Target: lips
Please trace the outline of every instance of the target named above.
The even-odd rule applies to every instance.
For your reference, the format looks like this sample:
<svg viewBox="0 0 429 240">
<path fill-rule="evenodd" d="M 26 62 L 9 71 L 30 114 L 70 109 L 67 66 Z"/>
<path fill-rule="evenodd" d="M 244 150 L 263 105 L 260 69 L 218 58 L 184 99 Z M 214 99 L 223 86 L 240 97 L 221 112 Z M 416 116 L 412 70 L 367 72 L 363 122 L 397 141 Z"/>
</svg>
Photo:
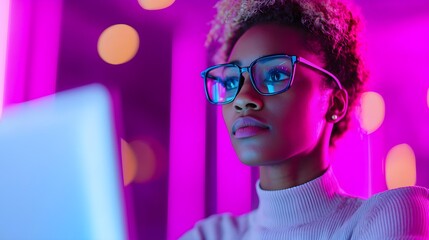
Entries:
<svg viewBox="0 0 429 240">
<path fill-rule="evenodd" d="M 232 130 L 233 135 L 237 138 L 241 138 L 248 137 L 256 135 L 261 131 L 263 131 L 269 129 L 269 127 L 265 124 L 258 120 L 252 117 L 241 117 L 239 118 L 233 123 Z"/>
</svg>

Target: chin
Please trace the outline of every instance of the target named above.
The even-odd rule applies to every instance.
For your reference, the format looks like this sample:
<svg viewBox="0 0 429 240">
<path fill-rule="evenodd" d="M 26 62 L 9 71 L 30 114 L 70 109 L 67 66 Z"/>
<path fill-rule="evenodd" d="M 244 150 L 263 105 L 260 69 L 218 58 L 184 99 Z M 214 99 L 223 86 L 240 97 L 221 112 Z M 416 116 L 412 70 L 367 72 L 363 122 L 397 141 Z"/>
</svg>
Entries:
<svg viewBox="0 0 429 240">
<path fill-rule="evenodd" d="M 251 160 L 249 159 L 241 159 L 240 157 L 240 161 L 241 163 L 250 167 L 255 167 L 265 165 L 260 162 L 260 161 L 252 159 Z"/>
<path fill-rule="evenodd" d="M 278 164 L 284 160 L 275 160 L 269 157 L 261 155 L 261 154 L 254 152 L 244 152 L 246 153 L 238 154 L 238 157 L 240 161 L 240 162 L 248 166 L 254 166 L 252 167 L 258 166 L 262 166 Z"/>
<path fill-rule="evenodd" d="M 278 146 L 275 148 L 269 147 L 274 144 L 262 144 L 258 142 L 257 143 L 237 144 L 233 144 L 234 149 L 238 158 L 239 158 L 240 162 L 246 165 L 251 166 L 260 166 L 275 165 L 280 163 L 288 159 L 293 155 L 293 151 L 287 146 Z M 268 141 L 264 143 L 269 143 Z"/>
<path fill-rule="evenodd" d="M 249 166 L 258 166 L 263 164 L 261 164 L 262 156 L 257 152 L 249 151 L 245 151 L 240 153 L 238 152 L 237 151 L 237 155 L 241 163 L 242 163 Z"/>
</svg>

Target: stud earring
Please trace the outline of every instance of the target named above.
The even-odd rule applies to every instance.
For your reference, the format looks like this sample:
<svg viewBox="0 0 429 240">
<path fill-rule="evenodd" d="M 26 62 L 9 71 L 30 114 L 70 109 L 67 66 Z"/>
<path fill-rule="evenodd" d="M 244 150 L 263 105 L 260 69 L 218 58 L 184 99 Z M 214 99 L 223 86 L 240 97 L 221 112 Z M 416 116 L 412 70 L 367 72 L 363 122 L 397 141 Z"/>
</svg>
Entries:
<svg viewBox="0 0 429 240">
<path fill-rule="evenodd" d="M 331 116 L 332 120 L 337 120 L 338 116 L 334 114 L 334 115 Z"/>
</svg>

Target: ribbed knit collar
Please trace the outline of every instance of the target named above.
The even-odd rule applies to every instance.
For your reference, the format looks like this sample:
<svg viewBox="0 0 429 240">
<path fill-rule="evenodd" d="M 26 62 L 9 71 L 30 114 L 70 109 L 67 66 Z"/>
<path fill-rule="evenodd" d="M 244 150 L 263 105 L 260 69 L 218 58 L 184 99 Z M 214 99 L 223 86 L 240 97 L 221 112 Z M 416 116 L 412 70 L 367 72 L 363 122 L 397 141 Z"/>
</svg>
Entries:
<svg viewBox="0 0 429 240">
<path fill-rule="evenodd" d="M 264 190 L 260 188 L 259 179 L 257 182 L 257 193 L 259 197 L 259 205 L 255 215 L 255 220 L 258 226 L 269 228 L 282 226 L 282 227 L 309 223 L 317 220 L 323 217 L 327 217 L 330 213 L 334 212 L 341 200 L 340 196 L 341 190 L 333 173 L 330 167 L 322 176 L 300 185 L 291 188 L 279 190 Z"/>
</svg>

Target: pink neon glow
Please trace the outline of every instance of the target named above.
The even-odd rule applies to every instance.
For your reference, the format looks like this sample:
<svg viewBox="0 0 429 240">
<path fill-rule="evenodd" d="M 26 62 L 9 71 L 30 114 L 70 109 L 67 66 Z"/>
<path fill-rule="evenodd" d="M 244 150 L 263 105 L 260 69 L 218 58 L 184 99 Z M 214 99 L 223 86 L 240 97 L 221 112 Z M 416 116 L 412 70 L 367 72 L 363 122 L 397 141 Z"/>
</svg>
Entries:
<svg viewBox="0 0 429 240">
<path fill-rule="evenodd" d="M 34 35 L 32 36 L 31 43 L 34 44 L 32 49 L 31 60 L 32 63 L 29 69 L 30 73 L 31 73 L 29 81 L 29 98 L 31 99 L 47 95 L 55 92 L 59 44 L 60 32 L 62 1 L 37 1 L 34 5 L 33 11 L 35 15 L 33 18 Z"/>
<path fill-rule="evenodd" d="M 427 67 L 429 63 L 429 15 L 427 14 L 399 18 L 395 16 L 395 20 L 387 24 L 383 22 L 376 24 L 368 25 L 369 30 L 368 39 L 371 43 L 369 46 L 368 65 L 374 66 L 371 71 L 373 89 L 383 94 L 386 105 L 386 119 L 381 127 L 375 134 L 380 131 L 379 136 L 373 138 L 371 149 L 374 163 L 374 167 L 379 166 L 377 170 L 371 173 L 373 183 L 374 193 L 387 189 L 384 165 L 387 151 L 386 146 L 393 146 L 403 142 L 410 144 L 416 152 L 416 161 L 423 164 L 421 170 L 426 169 L 424 164 L 427 157 L 427 137 L 429 133 L 428 114 L 425 108 L 424 98 L 429 82 L 427 75 Z M 420 174 L 416 172 L 420 180 L 429 180 L 425 173 Z M 406 71 L 400 78 L 395 70 L 399 68 Z M 379 15 L 376 19 L 382 19 Z"/>
<path fill-rule="evenodd" d="M 61 6 L 61 1 L 42 1 L 23 0 L 10 2 L 10 21 L 6 76 L 4 104 L 16 103 L 32 99 L 54 93 L 57 73 L 57 63 L 59 44 L 62 4 Z"/>
<path fill-rule="evenodd" d="M 11 103 L 18 103 L 25 100 L 25 84 L 28 73 L 27 68 L 30 63 L 29 61 L 30 37 L 30 29 L 32 25 L 31 17 L 32 15 L 32 5 L 30 0 L 24 0 L 20 1 L 11 1 L 10 6 L 9 25 L 8 40 L 7 59 L 4 97 L 4 105 L 6 106 Z"/>
<path fill-rule="evenodd" d="M 9 18 L 9 0 L 5 0 L 0 3 L 0 116 L 1 118 L 4 102 L 5 83 L 6 65 L 6 55 L 8 34 Z"/>
<path fill-rule="evenodd" d="M 188 23 L 186 20 L 173 37 L 172 62 L 170 133 L 170 154 L 168 204 L 168 239 L 177 239 L 186 231 L 192 228 L 197 220 L 205 218 L 205 179 L 205 112 L 206 102 L 202 84 L 198 84 L 200 70 L 205 68 L 205 62 L 204 35 L 200 34 L 203 30 L 196 28 L 192 21 L 198 21 L 194 14 Z"/>
<path fill-rule="evenodd" d="M 237 157 L 230 141 L 229 134 L 224 122 L 220 106 L 217 115 L 217 194 L 217 212 L 220 213 L 229 212 L 235 215 L 243 214 L 251 210 L 251 189 L 255 186 L 251 186 L 251 171 L 250 167 L 243 164 Z"/>
<path fill-rule="evenodd" d="M 336 177 L 337 178 L 342 189 L 349 194 L 365 198 L 371 195 L 370 192 L 370 184 L 369 179 L 370 163 L 368 159 L 369 154 L 368 153 L 369 136 L 365 135 L 359 131 L 357 118 L 352 123 L 351 129 L 340 139 L 336 142 L 336 146 L 331 155 L 331 164 Z"/>
</svg>

